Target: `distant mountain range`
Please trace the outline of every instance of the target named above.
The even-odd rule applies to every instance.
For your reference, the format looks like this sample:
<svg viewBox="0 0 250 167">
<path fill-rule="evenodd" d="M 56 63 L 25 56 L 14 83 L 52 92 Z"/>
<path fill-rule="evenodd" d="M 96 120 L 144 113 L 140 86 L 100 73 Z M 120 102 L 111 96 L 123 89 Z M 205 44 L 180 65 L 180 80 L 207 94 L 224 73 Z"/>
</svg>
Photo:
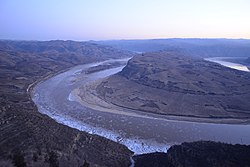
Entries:
<svg viewBox="0 0 250 167">
<path fill-rule="evenodd" d="M 99 41 L 90 41 L 94 43 L 106 45 L 125 50 L 133 51 L 138 52 L 144 52 L 167 51 L 177 51 L 175 50 L 181 51 L 187 55 L 190 55 L 200 57 L 250 57 L 250 40 L 242 39 L 201 39 L 193 38 L 195 39 L 189 38 L 185 39 L 185 38 L 172 38 L 168 39 L 160 39 L 138 40 L 121 40 Z"/>
</svg>

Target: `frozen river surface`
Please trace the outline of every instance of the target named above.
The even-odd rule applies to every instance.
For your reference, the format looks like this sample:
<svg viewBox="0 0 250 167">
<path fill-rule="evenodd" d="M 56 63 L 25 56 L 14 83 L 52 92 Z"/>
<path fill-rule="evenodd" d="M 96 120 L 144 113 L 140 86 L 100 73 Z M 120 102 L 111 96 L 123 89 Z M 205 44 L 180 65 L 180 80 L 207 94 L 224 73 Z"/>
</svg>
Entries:
<svg viewBox="0 0 250 167">
<path fill-rule="evenodd" d="M 58 122 L 77 129 L 102 136 L 123 144 L 136 153 L 136 154 L 160 151 L 166 152 L 171 145 L 183 142 L 188 142 L 200 140 L 208 140 L 219 141 L 229 143 L 250 144 L 250 125 L 243 125 L 203 123 L 170 120 L 166 119 L 159 119 L 153 116 L 147 116 L 137 117 L 125 114 L 120 114 L 98 111 L 92 109 L 82 105 L 74 100 L 70 93 L 75 89 L 78 88 L 82 85 L 108 76 L 118 72 L 122 70 L 123 66 L 101 71 L 90 74 L 83 73 L 90 67 L 104 63 L 102 62 L 98 63 L 95 63 L 77 66 L 63 73 L 59 74 L 40 83 L 33 88 L 33 100 L 36 104 L 40 112 L 49 116 Z M 128 61 L 128 59 L 110 60 L 104 62 L 124 61 Z M 136 114 L 142 114 L 140 111 Z"/>
</svg>

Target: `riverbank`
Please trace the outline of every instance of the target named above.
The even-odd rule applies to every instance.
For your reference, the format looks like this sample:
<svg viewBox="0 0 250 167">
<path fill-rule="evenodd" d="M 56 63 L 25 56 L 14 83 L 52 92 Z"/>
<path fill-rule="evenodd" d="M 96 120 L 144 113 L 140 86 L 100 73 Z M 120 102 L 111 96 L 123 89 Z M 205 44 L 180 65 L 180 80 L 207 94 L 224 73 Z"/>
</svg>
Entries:
<svg viewBox="0 0 250 167">
<path fill-rule="evenodd" d="M 183 121 L 193 122 L 206 123 L 227 124 L 250 124 L 250 119 L 236 118 L 224 118 L 222 117 L 216 118 L 200 117 L 194 116 L 172 115 L 148 113 L 143 111 L 137 110 L 135 110 L 131 108 L 126 108 L 106 101 L 102 98 L 100 96 L 97 92 L 96 90 L 98 85 L 100 85 L 104 80 L 105 82 L 105 78 L 88 83 L 85 83 L 79 88 L 72 91 L 70 95 L 72 101 L 76 101 L 87 107 L 103 112 L 109 112 L 115 114 L 124 115 L 143 118 L 152 119 L 166 120 Z"/>
</svg>

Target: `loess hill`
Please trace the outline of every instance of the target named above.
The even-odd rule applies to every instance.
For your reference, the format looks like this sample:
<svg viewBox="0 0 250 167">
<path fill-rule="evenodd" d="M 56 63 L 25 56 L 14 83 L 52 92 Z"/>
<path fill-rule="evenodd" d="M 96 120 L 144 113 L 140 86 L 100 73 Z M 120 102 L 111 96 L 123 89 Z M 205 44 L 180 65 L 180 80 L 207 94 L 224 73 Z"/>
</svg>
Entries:
<svg viewBox="0 0 250 167">
<path fill-rule="evenodd" d="M 142 55 L 138 55 L 132 58 L 121 72 L 110 77 L 101 82 L 97 87 L 97 92 L 100 98 L 108 102 L 118 106 L 157 114 L 179 116 L 202 118 L 250 118 L 250 73 L 235 70 L 210 62 L 197 58 L 188 57 L 180 53 L 172 52 L 160 52 L 156 53 L 146 53 Z"/>
<path fill-rule="evenodd" d="M 110 47 L 101 46 L 84 42 L 62 41 L 48 41 L 44 42 L 34 41 L 0 41 L 0 133 L 0 166 L 90 166 L 129 166 L 132 152 L 124 146 L 99 136 L 93 135 L 73 129 L 63 125 L 59 124 L 47 116 L 39 113 L 27 90 L 31 84 L 35 83 L 41 80 L 45 77 L 51 76 L 59 72 L 79 64 L 94 62 L 111 58 L 127 57 L 131 57 L 132 53 L 119 51 Z"/>
</svg>

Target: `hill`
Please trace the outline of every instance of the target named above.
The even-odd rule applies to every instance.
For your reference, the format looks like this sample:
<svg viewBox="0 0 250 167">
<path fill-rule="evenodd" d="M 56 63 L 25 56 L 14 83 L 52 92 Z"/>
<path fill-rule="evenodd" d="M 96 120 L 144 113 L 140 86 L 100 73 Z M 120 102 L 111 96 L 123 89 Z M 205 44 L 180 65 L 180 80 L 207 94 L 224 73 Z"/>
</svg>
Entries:
<svg viewBox="0 0 250 167">
<path fill-rule="evenodd" d="M 122 52 L 116 49 L 101 46 L 84 42 L 62 41 L 47 41 L 43 42 L 35 41 L 0 41 L 0 129 L 1 133 L 0 138 L 0 166 L 27 166 L 100 166 L 128 166 L 130 162 L 131 151 L 124 146 L 99 136 L 93 135 L 73 129 L 58 123 L 47 116 L 39 113 L 29 94 L 34 84 L 46 78 L 68 69 L 79 64 L 94 62 L 111 58 L 126 57 L 131 57 L 132 54 L 128 52 Z"/>
<path fill-rule="evenodd" d="M 167 153 L 153 153 L 135 156 L 135 167 L 153 167 L 151 166 L 160 167 L 218 167 L 227 167 L 250 166 L 250 158 L 249 160 L 250 152 L 250 146 L 240 145 L 235 145 L 205 141 L 198 141 L 200 142 L 184 143 L 180 144 L 182 145 L 177 145 L 173 146 L 169 149 Z"/>
<path fill-rule="evenodd" d="M 100 98 L 114 105 L 126 108 L 164 115 L 180 116 L 202 118 L 250 118 L 250 94 L 248 90 L 250 89 L 250 74 L 246 72 L 242 72 L 235 70 L 197 58 L 190 57 L 177 52 L 159 52 L 157 53 L 147 53 L 133 57 L 121 72 L 110 77 L 100 83 L 97 87 L 97 92 Z"/>
</svg>

